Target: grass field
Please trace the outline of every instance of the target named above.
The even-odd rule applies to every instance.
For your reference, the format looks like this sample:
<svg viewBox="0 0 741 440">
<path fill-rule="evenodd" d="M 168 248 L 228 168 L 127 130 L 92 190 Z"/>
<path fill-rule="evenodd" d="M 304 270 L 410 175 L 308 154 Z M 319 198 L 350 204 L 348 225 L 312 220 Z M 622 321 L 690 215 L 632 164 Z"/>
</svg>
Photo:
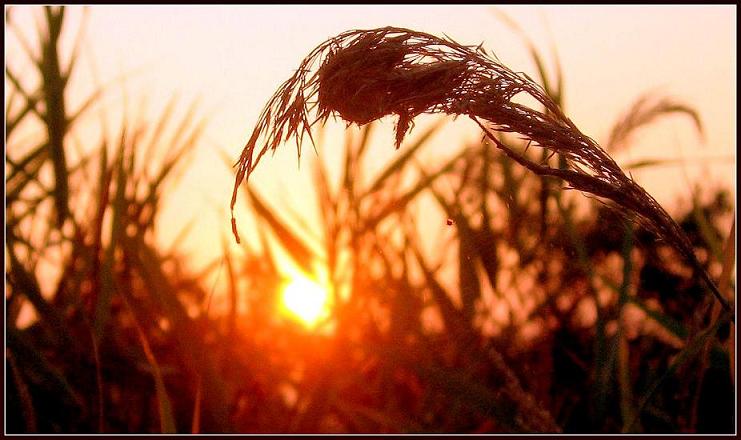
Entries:
<svg viewBox="0 0 741 440">
<path fill-rule="evenodd" d="M 67 27 L 64 7 L 38 7 L 38 37 L 32 40 L 6 16 L 6 29 L 28 43 L 22 49 L 33 71 L 18 71 L 17 60 L 6 59 L 6 377 L 6 433 L 733 433 L 735 429 L 735 189 L 700 187 L 685 196 L 687 208 L 670 214 L 632 178 L 632 171 L 673 164 L 672 159 L 618 163 L 612 156 L 630 148 L 634 133 L 670 117 L 703 131 L 703 117 L 687 102 L 637 91 L 634 104 L 615 120 L 608 138 L 592 139 L 569 120 L 560 68 L 548 67 L 540 50 L 522 33 L 539 73 L 531 79 L 498 62 L 487 47 L 469 46 L 408 29 L 388 28 L 347 32 L 317 45 L 266 105 L 240 158 L 226 158 L 236 173 L 231 206 L 248 205 L 253 226 L 232 215 L 233 237 L 222 235 L 223 254 L 200 271 L 193 270 L 188 253 L 159 245 L 160 214 L 183 169 L 200 166 L 191 156 L 206 123 L 198 106 L 173 99 L 155 119 L 123 117 L 114 125 L 107 116 L 120 113 L 101 102 L 109 86 L 69 99 L 84 33 Z M 302 214 L 255 190 L 250 174 L 270 150 L 292 148 L 293 140 L 319 155 L 311 164 L 312 185 L 321 228 L 308 227 Z M 481 127 L 481 141 L 451 145 L 449 158 L 424 166 L 418 158 L 453 116 L 470 119 Z M 341 150 L 326 149 L 323 122 L 336 118 L 348 124 Z M 369 146 L 371 137 L 390 126 L 376 120 L 394 120 L 396 142 L 380 153 Z M 371 153 L 389 156 L 377 170 L 367 168 Z M 99 137 L 78 137 L 79 126 L 94 127 Z M 223 313 L 212 310 L 213 298 L 224 298 Z M 415 117 L 440 116 L 414 129 Z M 80 41 L 61 51 L 61 37 Z"/>
</svg>

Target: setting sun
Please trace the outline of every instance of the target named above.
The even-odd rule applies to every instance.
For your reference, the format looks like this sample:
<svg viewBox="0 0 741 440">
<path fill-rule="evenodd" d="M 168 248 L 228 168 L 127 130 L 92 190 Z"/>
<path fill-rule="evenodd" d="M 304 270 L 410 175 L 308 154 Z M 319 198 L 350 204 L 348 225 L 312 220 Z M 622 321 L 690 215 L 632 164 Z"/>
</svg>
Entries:
<svg viewBox="0 0 741 440">
<path fill-rule="evenodd" d="M 308 327 L 314 327 L 321 319 L 326 317 L 329 311 L 329 294 L 327 290 L 315 282 L 303 276 L 295 276 L 287 283 L 283 289 L 282 296 L 282 307 L 288 314 L 297 319 Z"/>
</svg>

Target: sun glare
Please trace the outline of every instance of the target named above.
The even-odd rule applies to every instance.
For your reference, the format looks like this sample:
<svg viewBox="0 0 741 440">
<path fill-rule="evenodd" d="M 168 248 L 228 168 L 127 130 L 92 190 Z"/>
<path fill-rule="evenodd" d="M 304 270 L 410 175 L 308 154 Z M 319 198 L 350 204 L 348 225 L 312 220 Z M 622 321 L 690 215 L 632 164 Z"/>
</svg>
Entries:
<svg viewBox="0 0 741 440">
<path fill-rule="evenodd" d="M 310 328 L 314 327 L 321 319 L 326 318 L 329 312 L 329 291 L 315 282 L 303 276 L 295 276 L 283 287 L 282 298 L 282 307 L 290 316 L 298 320 L 306 326 Z"/>
</svg>

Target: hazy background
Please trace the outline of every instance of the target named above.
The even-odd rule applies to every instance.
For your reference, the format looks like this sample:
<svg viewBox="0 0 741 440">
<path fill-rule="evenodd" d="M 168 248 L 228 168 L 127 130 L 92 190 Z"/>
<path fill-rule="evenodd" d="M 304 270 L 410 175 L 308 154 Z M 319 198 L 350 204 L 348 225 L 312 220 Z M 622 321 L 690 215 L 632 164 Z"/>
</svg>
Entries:
<svg viewBox="0 0 741 440">
<path fill-rule="evenodd" d="M 311 49 L 326 39 L 348 29 L 398 26 L 450 37 L 464 44 L 481 43 L 511 69 L 538 76 L 523 41 L 495 15 L 493 6 L 290 6 L 96 6 L 90 8 L 79 74 L 72 86 L 91 90 L 98 84 L 112 84 L 106 97 L 109 118 L 124 99 L 132 115 L 158 114 L 173 93 L 181 97 L 182 113 L 193 99 L 199 99 L 197 113 L 209 119 L 206 135 L 185 175 L 168 198 L 160 225 L 162 240 L 171 242 L 189 221 L 193 222 L 183 248 L 193 252 L 196 267 L 219 256 L 221 236 L 227 234 L 233 173 L 226 167 L 223 153 L 235 162 L 265 102 Z M 730 6 L 504 6 L 498 8 L 517 22 L 545 55 L 552 55 L 551 46 L 557 49 L 564 77 L 566 112 L 582 131 L 600 142 L 606 139 L 610 127 L 644 91 L 672 97 L 697 109 L 707 130 L 701 140 L 684 117 L 668 118 L 639 133 L 632 149 L 617 156 L 619 164 L 643 158 L 683 158 L 686 164 L 657 167 L 633 173 L 634 178 L 671 211 L 680 195 L 687 195 L 690 183 L 731 186 L 735 179 L 736 37 L 735 8 Z M 272 158 L 267 156 L 253 176 L 256 185 L 276 206 L 289 206 L 312 221 L 309 162 L 315 153 L 308 147 L 298 169 L 294 146 L 287 146 Z M 465 121 L 451 122 L 422 160 L 433 161 L 462 137 L 476 139 L 477 131 Z M 391 120 L 374 137 L 379 165 L 393 157 Z M 70 45 L 84 9 L 72 6 L 67 12 L 72 19 L 63 36 Z M 15 6 L 12 19 L 35 29 L 30 8 Z M 6 59 L 17 59 L 18 41 L 12 33 L 6 34 Z M 250 219 L 240 198 L 236 212 L 242 232 L 249 230 Z M 325 150 L 330 154 L 342 139 L 329 137 Z M 83 89 L 69 98 L 87 96 Z M 340 135 L 342 126 L 331 131 Z"/>
<path fill-rule="evenodd" d="M 734 239 L 736 148 L 736 9 L 729 6 L 514 6 L 497 9 L 487 6 L 166 6 L 24 7 L 6 8 L 6 195 L 6 429 L 12 432 L 253 432 L 408 432 L 727 433 L 735 431 L 735 328 L 697 274 L 706 274 L 721 295 L 735 291 Z M 466 118 L 447 118 L 429 142 L 419 138 L 438 117 L 421 117 L 399 152 L 394 150 L 394 121 L 389 117 L 360 130 L 335 122 L 314 137 L 328 178 L 318 177 L 315 151 L 306 143 L 299 168 L 293 143 L 262 159 L 248 186 L 242 186 L 235 215 L 244 243 L 237 247 L 229 230 L 229 206 L 234 180 L 233 167 L 266 101 L 315 46 L 349 28 L 406 27 L 484 47 L 512 69 L 540 79 L 524 34 L 545 58 L 545 73 L 563 72 L 564 110 L 585 133 L 604 144 L 617 121 L 635 127 L 624 114 L 647 92 L 677 104 L 639 128 L 615 157 L 672 215 L 687 236 L 657 235 L 591 199 L 526 170 L 480 140 L 482 132 Z M 696 110 L 706 130 L 699 137 L 692 120 Z M 308 317 L 314 304 L 327 320 Z M 633 170 L 630 165 L 647 159 L 652 166 Z M 523 29 L 515 33 L 502 13 Z"/>
</svg>

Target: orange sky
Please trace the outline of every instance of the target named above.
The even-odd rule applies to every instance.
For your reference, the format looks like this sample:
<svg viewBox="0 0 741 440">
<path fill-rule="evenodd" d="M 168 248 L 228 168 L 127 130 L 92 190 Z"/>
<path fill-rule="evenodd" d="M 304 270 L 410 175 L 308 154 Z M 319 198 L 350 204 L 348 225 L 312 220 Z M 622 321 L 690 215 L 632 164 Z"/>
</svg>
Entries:
<svg viewBox="0 0 741 440">
<path fill-rule="evenodd" d="M 186 101 L 200 96 L 201 112 L 211 121 L 192 164 L 165 207 L 161 224 L 164 241 L 172 240 L 188 219 L 196 219 L 184 249 L 196 252 L 198 263 L 220 256 L 221 234 L 229 232 L 228 204 L 234 179 L 218 152 L 223 151 L 236 160 L 264 103 L 310 50 L 325 39 L 352 28 L 369 28 L 393 25 L 451 37 L 462 44 L 483 44 L 514 70 L 538 77 L 522 41 L 497 19 L 490 6 L 291 6 L 91 6 L 87 32 L 87 51 L 76 83 L 81 93 L 92 88 L 89 60 L 93 60 L 102 83 L 123 73 L 135 71 L 125 86 L 132 96 L 146 94 L 154 115 L 174 92 Z M 520 24 L 546 55 L 552 42 L 556 46 L 564 72 L 566 112 L 585 134 L 604 142 L 612 124 L 640 94 L 650 90 L 686 102 L 698 110 L 707 131 L 704 143 L 697 139 L 685 117 L 671 117 L 640 133 L 632 150 L 616 157 L 620 164 L 640 158 L 688 158 L 687 167 L 665 167 L 633 173 L 635 179 L 670 209 L 677 197 L 688 194 L 689 180 L 701 178 L 704 185 L 721 184 L 732 186 L 735 178 L 736 64 L 736 6 L 502 6 L 502 10 Z M 311 148 L 307 148 L 299 171 L 293 146 L 287 146 L 274 157 L 265 157 L 252 179 L 278 205 L 312 199 L 309 190 Z M 460 136 L 476 138 L 469 125 L 453 121 L 424 158 L 431 164 L 436 154 L 445 155 Z M 393 158 L 392 121 L 385 121 L 377 139 L 379 163 Z M 35 27 L 28 8 L 17 6 L 14 17 L 32 35 Z M 18 52 L 11 34 L 6 35 L 6 59 L 15 61 Z M 250 225 L 242 198 L 237 215 L 243 232 Z M 82 9 L 71 6 L 70 32 Z M 724 157 L 698 165 L 694 158 Z M 121 103 L 114 93 L 107 102 L 113 106 Z M 303 212 L 299 202 L 294 211 Z"/>
</svg>

